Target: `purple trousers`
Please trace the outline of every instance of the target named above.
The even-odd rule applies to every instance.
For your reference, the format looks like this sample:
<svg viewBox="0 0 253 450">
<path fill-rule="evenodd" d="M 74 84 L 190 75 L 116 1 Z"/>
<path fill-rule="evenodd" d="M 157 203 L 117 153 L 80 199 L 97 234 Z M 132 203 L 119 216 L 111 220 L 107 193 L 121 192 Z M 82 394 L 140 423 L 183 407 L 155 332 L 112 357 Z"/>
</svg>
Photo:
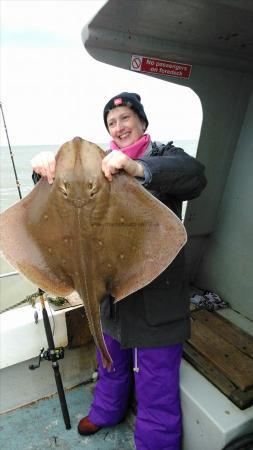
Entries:
<svg viewBox="0 0 253 450">
<path fill-rule="evenodd" d="M 179 371 L 182 354 L 182 344 L 153 348 L 121 349 L 119 342 L 105 334 L 106 344 L 113 361 L 113 366 L 111 372 L 103 368 L 100 354 L 97 352 L 99 379 L 95 389 L 94 396 L 89 415 L 91 422 L 101 426 L 114 426 L 124 418 L 128 404 L 129 396 L 134 373 L 135 388 L 137 403 L 137 414 L 135 426 L 135 444 L 137 450 L 181 450 L 182 423 L 179 390 Z"/>
</svg>

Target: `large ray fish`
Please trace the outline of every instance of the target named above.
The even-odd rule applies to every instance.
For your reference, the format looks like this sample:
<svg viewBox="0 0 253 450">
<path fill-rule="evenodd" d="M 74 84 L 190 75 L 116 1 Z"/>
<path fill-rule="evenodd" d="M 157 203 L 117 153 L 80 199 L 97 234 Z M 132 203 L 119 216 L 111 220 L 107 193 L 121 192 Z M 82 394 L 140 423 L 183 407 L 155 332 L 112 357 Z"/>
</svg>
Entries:
<svg viewBox="0 0 253 450">
<path fill-rule="evenodd" d="M 21 273 L 44 291 L 57 295 L 65 296 L 76 290 L 82 299 L 95 343 L 101 352 L 104 366 L 110 369 L 112 361 L 105 344 L 102 332 L 100 317 L 100 304 L 106 295 L 111 295 L 118 301 L 151 282 L 171 263 L 186 241 L 186 232 L 181 222 L 176 215 L 144 189 L 135 179 L 122 171 L 114 175 L 111 183 L 104 176 L 101 169 L 101 162 L 105 154 L 99 147 L 80 138 L 76 138 L 62 145 L 57 155 L 56 173 L 54 182 L 51 186 L 43 177 L 28 196 L 8 209 L 0 215 L 1 248 L 7 260 Z"/>
</svg>

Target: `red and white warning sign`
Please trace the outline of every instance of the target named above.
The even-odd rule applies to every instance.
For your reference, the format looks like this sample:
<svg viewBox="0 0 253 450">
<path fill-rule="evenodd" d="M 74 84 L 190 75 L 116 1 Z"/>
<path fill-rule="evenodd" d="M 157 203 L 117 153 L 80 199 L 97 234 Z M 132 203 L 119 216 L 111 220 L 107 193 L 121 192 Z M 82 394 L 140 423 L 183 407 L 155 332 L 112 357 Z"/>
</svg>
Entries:
<svg viewBox="0 0 253 450">
<path fill-rule="evenodd" d="M 131 70 L 141 72 L 152 73 L 171 77 L 175 77 L 187 79 L 189 78 L 191 73 L 192 65 L 188 64 L 179 63 L 171 61 L 152 58 L 136 55 L 132 55 L 131 60 Z"/>
</svg>

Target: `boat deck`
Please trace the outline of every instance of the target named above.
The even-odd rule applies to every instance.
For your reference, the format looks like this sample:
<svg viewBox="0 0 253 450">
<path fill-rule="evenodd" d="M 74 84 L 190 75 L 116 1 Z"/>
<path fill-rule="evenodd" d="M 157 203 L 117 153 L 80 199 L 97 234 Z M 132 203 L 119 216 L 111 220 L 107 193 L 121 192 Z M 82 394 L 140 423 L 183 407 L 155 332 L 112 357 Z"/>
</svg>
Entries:
<svg viewBox="0 0 253 450">
<path fill-rule="evenodd" d="M 85 448 L 89 450 L 131 450 L 135 449 L 133 437 L 133 428 L 131 425 L 131 417 L 127 417 L 125 421 L 113 428 L 104 428 L 95 435 L 87 437 L 78 435 L 77 424 L 82 417 L 87 414 L 92 398 L 92 392 L 94 384 L 89 384 L 79 386 L 66 392 L 66 399 L 68 406 L 71 423 L 71 430 L 66 430 L 61 411 L 59 400 L 57 395 L 37 401 L 30 405 L 2 415 L 0 419 L 1 441 L 1 448 L 5 450 L 41 450 L 54 449 L 69 450 L 71 449 L 80 450 Z"/>
</svg>

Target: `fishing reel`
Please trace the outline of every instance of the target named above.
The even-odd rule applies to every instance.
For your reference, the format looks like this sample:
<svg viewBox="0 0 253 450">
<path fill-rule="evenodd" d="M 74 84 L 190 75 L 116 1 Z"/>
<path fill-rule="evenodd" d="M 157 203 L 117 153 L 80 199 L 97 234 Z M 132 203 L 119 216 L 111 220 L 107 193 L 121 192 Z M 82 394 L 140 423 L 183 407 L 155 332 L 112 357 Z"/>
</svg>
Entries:
<svg viewBox="0 0 253 450">
<path fill-rule="evenodd" d="M 32 370 L 34 370 L 40 367 L 41 360 L 43 359 L 48 361 L 52 361 L 53 363 L 59 360 L 64 358 L 64 348 L 62 347 L 57 347 L 59 348 L 49 349 L 45 351 L 44 352 L 44 348 L 41 349 L 40 352 L 38 359 L 38 364 L 33 364 L 29 365 L 29 369 Z"/>
</svg>

